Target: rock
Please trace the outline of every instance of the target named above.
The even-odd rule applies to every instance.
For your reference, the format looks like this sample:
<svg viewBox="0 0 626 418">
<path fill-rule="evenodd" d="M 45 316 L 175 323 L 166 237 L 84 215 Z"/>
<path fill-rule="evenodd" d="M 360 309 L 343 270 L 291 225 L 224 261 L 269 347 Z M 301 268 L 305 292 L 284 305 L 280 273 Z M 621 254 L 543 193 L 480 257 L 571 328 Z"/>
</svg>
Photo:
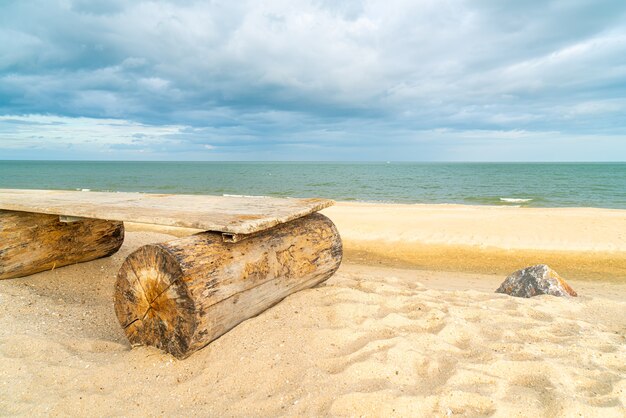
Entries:
<svg viewBox="0 0 626 418">
<path fill-rule="evenodd" d="M 498 293 L 504 293 L 512 296 L 528 298 L 538 295 L 545 294 L 562 297 L 577 296 L 577 294 L 555 271 L 545 264 L 541 264 L 519 270 L 509 275 L 496 291 Z"/>
</svg>

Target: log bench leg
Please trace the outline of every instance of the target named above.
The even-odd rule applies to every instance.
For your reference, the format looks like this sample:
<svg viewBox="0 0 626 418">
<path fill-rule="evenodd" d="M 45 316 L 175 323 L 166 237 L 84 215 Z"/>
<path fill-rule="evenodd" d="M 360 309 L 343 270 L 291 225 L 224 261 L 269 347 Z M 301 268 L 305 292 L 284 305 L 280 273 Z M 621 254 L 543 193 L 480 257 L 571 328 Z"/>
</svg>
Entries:
<svg viewBox="0 0 626 418">
<path fill-rule="evenodd" d="M 327 217 L 316 213 L 278 226 L 236 243 L 225 243 L 220 233 L 206 232 L 159 244 L 143 246 L 127 257 L 119 271 L 115 289 L 115 312 L 132 346 L 147 345 L 155 346 L 179 358 L 185 358 L 243 321 L 264 311 L 290 294 L 302 289 L 309 288 L 329 278 L 339 267 L 342 256 L 342 243 L 337 229 Z"/>
<path fill-rule="evenodd" d="M 0 279 L 20 277 L 63 266 L 92 260 L 110 255 L 116 252 L 123 243 L 124 235 L 124 227 L 122 222 L 110 221 L 95 219 L 84 219 L 71 222 L 61 222 L 59 216 L 15 211 L 0 210 Z"/>
</svg>

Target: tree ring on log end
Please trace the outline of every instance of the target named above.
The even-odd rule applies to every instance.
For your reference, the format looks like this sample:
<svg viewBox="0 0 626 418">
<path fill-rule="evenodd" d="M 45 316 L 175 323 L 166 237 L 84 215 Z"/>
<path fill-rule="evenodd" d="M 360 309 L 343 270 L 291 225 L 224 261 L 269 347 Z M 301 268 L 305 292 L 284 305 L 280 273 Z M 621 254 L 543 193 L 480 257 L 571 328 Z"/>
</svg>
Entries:
<svg viewBox="0 0 626 418">
<path fill-rule="evenodd" d="M 118 273 L 115 289 L 115 311 L 119 321 L 132 345 L 152 345 L 180 358 L 186 357 L 191 339 L 196 328 L 195 307 L 183 278 L 183 271 L 170 253 L 157 244 L 143 246 L 128 256 Z"/>
</svg>

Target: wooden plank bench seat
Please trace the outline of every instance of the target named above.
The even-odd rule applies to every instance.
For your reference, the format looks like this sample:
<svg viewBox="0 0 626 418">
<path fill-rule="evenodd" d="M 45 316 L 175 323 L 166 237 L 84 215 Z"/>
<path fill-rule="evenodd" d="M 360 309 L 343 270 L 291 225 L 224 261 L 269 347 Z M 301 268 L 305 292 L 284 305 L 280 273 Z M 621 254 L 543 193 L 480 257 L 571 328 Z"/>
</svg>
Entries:
<svg viewBox="0 0 626 418">
<path fill-rule="evenodd" d="M 225 196 L 161 194 L 94 192 L 47 190 L 0 189 L 0 209 L 57 215 L 68 217 L 101 219 L 200 229 L 236 235 L 244 235 L 258 232 L 331 206 L 334 202 L 328 199 L 311 198 L 307 199 L 294 199 L 246 196 Z"/>
<path fill-rule="evenodd" d="M 334 203 L 326 199 L 289 199 L 262 197 L 219 196 L 0 189 L 0 279 L 19 277 L 50 269 L 111 255 L 122 245 L 124 234 L 123 221 L 201 229 L 205 232 L 166 242 L 143 246 L 129 255 L 120 268 L 115 286 L 115 312 L 132 345 L 153 345 L 183 359 L 249 317 L 256 315 L 295 291 L 313 286 L 329 278 L 338 269 L 342 256 L 341 239 L 333 223 L 326 217 L 316 212 Z"/>
</svg>

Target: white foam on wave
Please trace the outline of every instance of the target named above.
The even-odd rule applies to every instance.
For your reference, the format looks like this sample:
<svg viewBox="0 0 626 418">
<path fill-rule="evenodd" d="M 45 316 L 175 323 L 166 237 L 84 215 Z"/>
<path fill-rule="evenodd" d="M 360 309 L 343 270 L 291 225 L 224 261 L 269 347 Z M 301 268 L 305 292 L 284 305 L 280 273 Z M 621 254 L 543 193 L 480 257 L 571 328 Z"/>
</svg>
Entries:
<svg viewBox="0 0 626 418">
<path fill-rule="evenodd" d="M 230 197 L 249 198 L 269 198 L 269 196 L 263 196 L 245 195 L 228 194 L 224 194 L 221 196 L 226 197 Z"/>
<path fill-rule="evenodd" d="M 500 198 L 500 201 L 510 203 L 522 203 L 529 202 L 533 200 L 532 198 Z"/>
</svg>

